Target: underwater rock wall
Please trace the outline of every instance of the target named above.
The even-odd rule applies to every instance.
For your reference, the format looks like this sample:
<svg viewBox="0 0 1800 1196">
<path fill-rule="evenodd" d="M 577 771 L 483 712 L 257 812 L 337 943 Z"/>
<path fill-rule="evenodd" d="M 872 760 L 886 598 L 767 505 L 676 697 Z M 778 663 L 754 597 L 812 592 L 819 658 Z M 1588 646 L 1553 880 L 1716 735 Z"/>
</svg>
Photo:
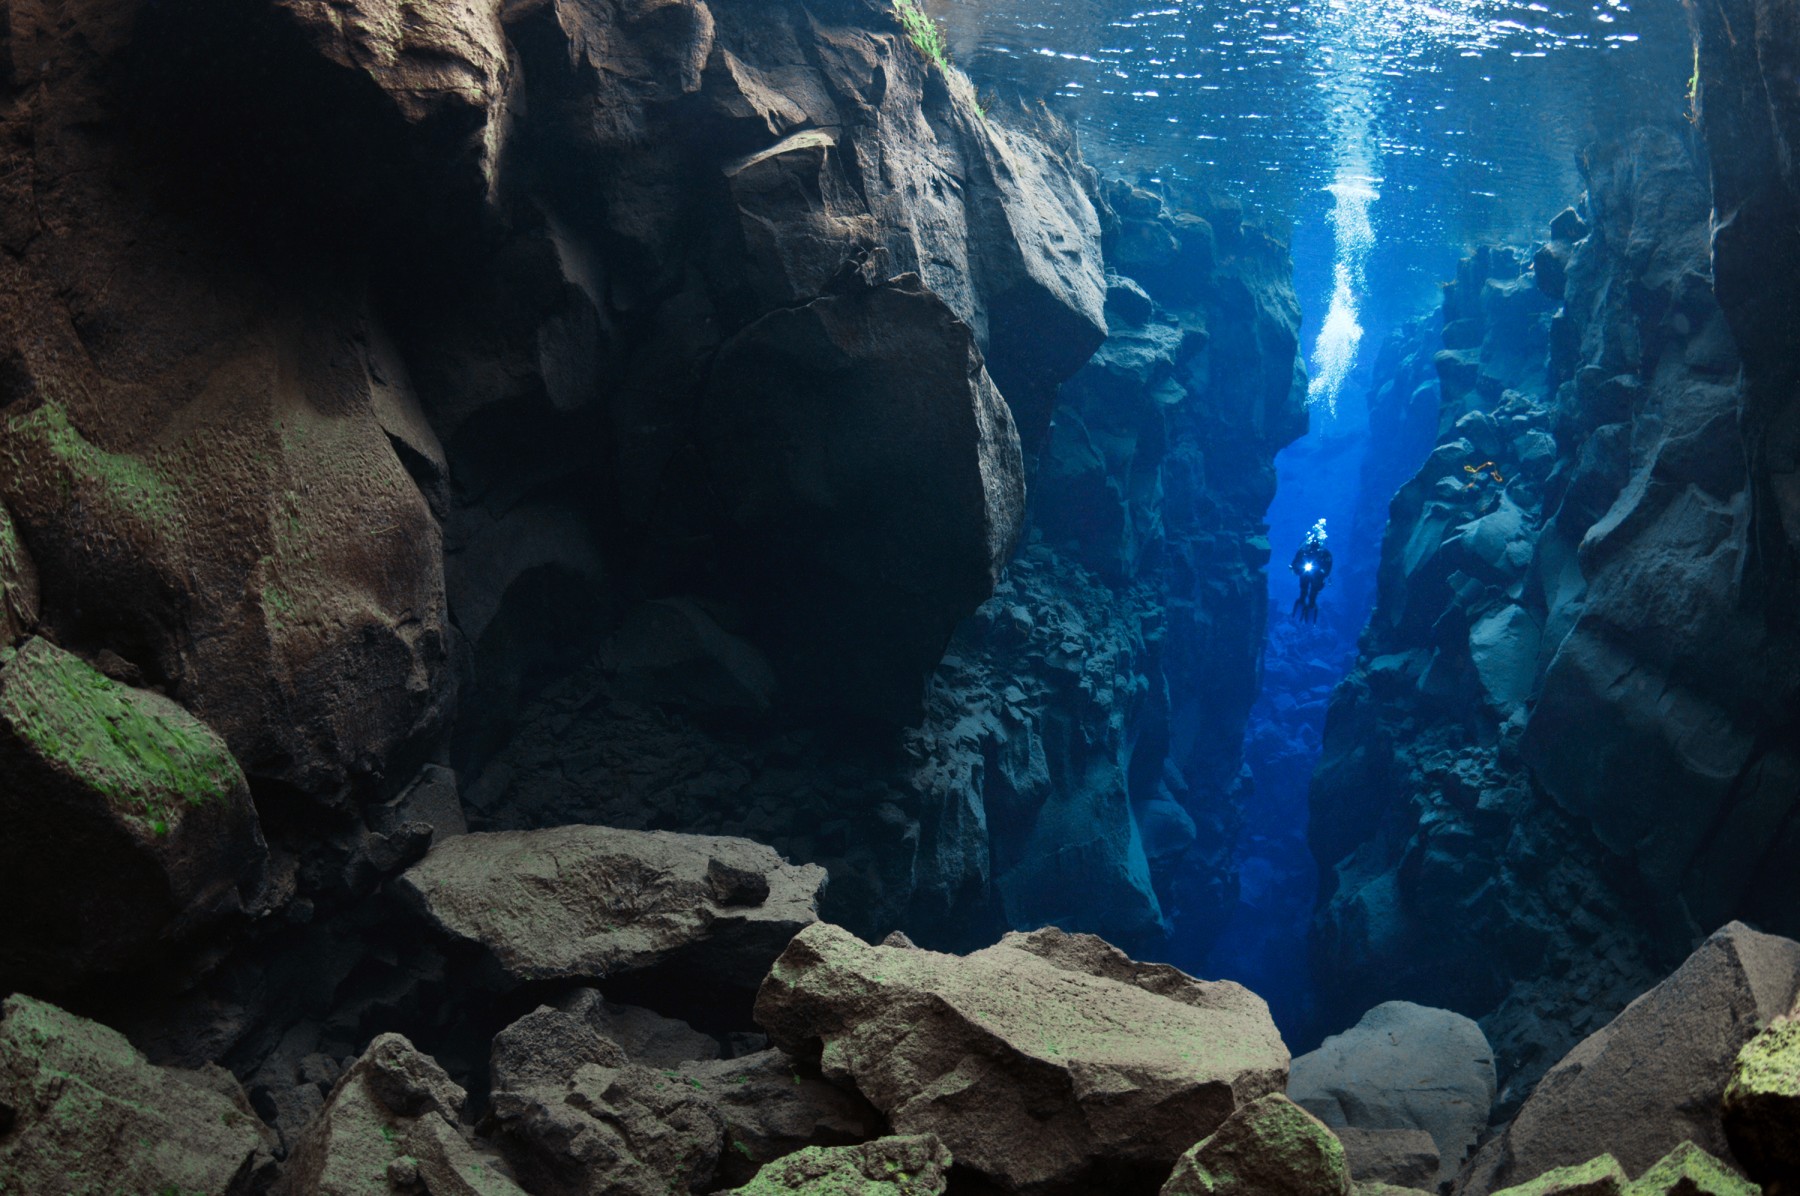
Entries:
<svg viewBox="0 0 1800 1196">
<path fill-rule="evenodd" d="M 0 188 L 0 583 L 0 690 L 30 692 L 33 661 L 72 681 L 57 719 L 0 727 L 0 802 L 9 818 L 0 897 L 31 913 L 0 955 L 0 989 L 33 991 L 107 1019 L 163 1061 L 223 1061 L 250 1078 L 399 1027 L 459 1061 L 456 1026 L 501 1015 L 454 984 L 380 888 L 433 844 L 464 832 L 585 824 L 747 836 L 830 871 L 825 913 L 865 935 L 906 925 L 925 942 L 966 947 L 1052 920 L 1148 945 L 1229 907 L 1242 722 L 1255 688 L 1271 456 L 1303 423 L 1287 252 L 1225 204 L 1179 215 L 1156 193 L 1098 182 L 1062 128 L 1040 114 L 986 112 L 966 82 L 912 46 L 886 6 L 865 0 L 413 5 L 396 0 L 95 2 L 75 29 L 55 6 L 20 0 L 3 25 L 12 167 Z M 115 869 L 144 916 L 108 927 L 106 886 L 73 902 L 70 884 Z M 34 847 L 38 833 L 113 845 L 74 871 Z M 217 803 L 183 809 L 191 769 L 218 772 Z M 255 1081 L 251 1092 L 275 1117 L 288 1081 Z M 1059 398 L 1114 325 L 1115 340 Z"/>
<path fill-rule="evenodd" d="M 1556 1054 L 1643 989 L 1706 932 L 1737 915 L 1786 933 L 1792 919 L 1776 899 L 1791 866 L 1784 825 L 1800 791 L 1792 758 L 1795 662 L 1789 607 L 1772 603 L 1793 556 L 1767 529 L 1782 479 L 1764 463 L 1746 399 L 1758 386 L 1751 359 L 1738 354 L 1738 320 L 1713 297 L 1713 268 L 1727 276 L 1726 238 L 1710 239 L 1713 198 L 1691 142 L 1677 134 L 1650 129 L 1589 153 L 1584 209 L 1563 214 L 1531 258 L 1483 249 L 1445 292 L 1439 441 L 1425 467 L 1397 495 L 1382 558 L 1379 597 L 1356 670 L 1335 694 L 1312 798 L 1312 839 L 1326 891 L 1315 929 L 1315 968 L 1331 979 L 1337 1021 L 1380 999 L 1402 996 L 1480 1014 L 1502 1069 L 1502 1109 L 1518 1099 Z M 1770 406 L 1792 412 L 1792 390 Z"/>
<path fill-rule="evenodd" d="M 890 744 L 814 726 L 768 727 L 722 720 L 743 689 L 722 669 L 651 672 L 635 660 L 659 624 L 679 628 L 691 617 L 680 603 L 657 603 L 657 625 L 626 624 L 590 664 L 525 709 L 519 732 L 466 793 L 477 825 L 519 827 L 583 820 L 748 835 L 831 869 L 826 916 L 876 938 L 899 925 L 927 945 L 977 948 L 1003 929 L 1055 923 L 1161 953 L 1168 935 L 1199 953 L 1233 903 L 1242 726 L 1256 689 L 1267 551 L 1261 519 L 1273 489 L 1272 455 L 1303 428 L 1294 302 L 1286 250 L 1226 205 L 1184 214 L 1153 192 L 1115 183 L 1096 196 L 1106 227 L 1108 341 L 1065 388 L 1031 478 L 1026 540 L 989 599 L 957 630 L 927 689 L 923 717 Z"/>
<path fill-rule="evenodd" d="M 1274 490 L 1273 455 L 1304 430 L 1303 381 L 1298 358 L 1298 311 L 1287 250 L 1229 203 L 1196 201 L 1189 212 L 1150 186 L 1106 185 L 1109 340 L 1066 386 L 1032 488 L 1030 544 L 998 593 L 951 646 L 960 666 L 1001 664 L 1023 694 L 1000 705 L 983 731 L 984 801 L 993 834 L 996 881 L 1007 926 L 1059 925 L 1091 931 L 1195 966 L 1233 908 L 1237 885 L 1232 856 L 1242 822 L 1242 733 L 1258 688 L 1269 549 L 1263 519 Z M 979 704 L 950 680 L 941 696 L 946 716 Z M 1041 640 L 1021 654 L 1007 640 Z"/>
<path fill-rule="evenodd" d="M 792 755 L 785 729 L 824 721 L 863 760 L 922 710 L 925 683 L 956 626 L 990 594 L 1023 526 L 1025 457 L 1044 441 L 1056 388 L 1105 336 L 1099 220 L 1089 177 L 1072 150 L 983 115 L 966 83 L 923 58 L 881 4 L 669 4 L 133 3 L 90 4 L 77 29 L 52 5 L 8 5 L 4 297 L 0 318 L 0 564 L 8 645 L 30 641 L 22 659 L 72 654 L 66 718 L 10 728 L 0 789 L 17 826 L 53 825 L 28 777 L 89 773 L 88 818 L 155 887 L 160 868 L 207 916 L 303 932 L 462 825 L 452 764 L 499 808 L 509 788 L 492 767 L 530 699 L 589 660 L 644 718 L 698 719 Z M 624 783 L 582 792 L 579 819 L 684 826 L 755 806 L 741 773 L 678 743 L 636 738 L 629 768 L 703 776 L 700 814 L 669 813 Z M 263 849 L 227 879 L 189 876 L 211 847 L 164 798 L 183 787 L 184 744 L 228 748 L 230 835 Z M 805 770 L 829 817 L 784 784 L 779 817 L 809 826 L 808 859 L 847 822 L 864 838 L 919 833 L 833 790 L 829 768 L 809 756 Z M 64 995 L 95 976 L 51 974 L 35 964 L 97 929 L 86 913 L 0 961 L 0 985 Z M 192 938 L 178 910 L 115 953 L 185 971 L 172 952 Z M 9 864 L 2 885 L 26 907 L 54 909 L 65 895 Z M 549 756 L 582 777 L 583 730 L 559 725 Z M 598 722 L 632 729 L 634 715 L 600 704 Z M 900 854 L 899 903 L 919 886 Z M 160 694 L 205 725 L 162 716 Z M 106 721 L 119 703 L 155 717 Z"/>
</svg>

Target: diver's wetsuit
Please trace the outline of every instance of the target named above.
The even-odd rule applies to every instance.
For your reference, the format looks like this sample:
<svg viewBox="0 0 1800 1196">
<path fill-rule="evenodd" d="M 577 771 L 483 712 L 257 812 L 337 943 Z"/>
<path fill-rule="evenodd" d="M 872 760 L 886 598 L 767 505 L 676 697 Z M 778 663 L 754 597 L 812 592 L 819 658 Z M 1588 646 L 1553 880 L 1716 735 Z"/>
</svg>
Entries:
<svg viewBox="0 0 1800 1196">
<path fill-rule="evenodd" d="M 1332 558 L 1329 550 L 1318 544 L 1309 543 L 1296 552 L 1291 567 L 1299 579 L 1300 591 L 1292 612 L 1306 622 L 1317 622 L 1317 598 L 1332 569 Z"/>
</svg>

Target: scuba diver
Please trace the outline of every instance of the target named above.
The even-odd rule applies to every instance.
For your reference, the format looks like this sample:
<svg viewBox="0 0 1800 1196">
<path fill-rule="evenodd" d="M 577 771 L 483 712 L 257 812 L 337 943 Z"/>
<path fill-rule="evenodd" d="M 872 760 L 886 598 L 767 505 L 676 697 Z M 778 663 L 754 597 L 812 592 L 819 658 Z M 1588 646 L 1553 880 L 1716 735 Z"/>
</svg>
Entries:
<svg viewBox="0 0 1800 1196">
<path fill-rule="evenodd" d="M 1294 604 L 1292 613 L 1304 622 L 1317 623 L 1317 598 L 1332 570 L 1332 557 L 1326 546 L 1326 519 L 1321 518 L 1308 530 L 1305 541 L 1292 559 L 1291 568 L 1299 579 L 1300 593 Z"/>
</svg>

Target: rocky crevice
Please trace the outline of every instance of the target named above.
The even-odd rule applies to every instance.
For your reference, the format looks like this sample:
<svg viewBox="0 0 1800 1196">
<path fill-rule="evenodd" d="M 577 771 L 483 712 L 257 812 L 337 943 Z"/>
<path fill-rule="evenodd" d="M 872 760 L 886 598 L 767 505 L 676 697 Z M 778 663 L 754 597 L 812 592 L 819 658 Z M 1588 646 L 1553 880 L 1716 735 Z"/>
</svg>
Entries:
<svg viewBox="0 0 1800 1196">
<path fill-rule="evenodd" d="M 1334 697 L 1312 800 L 1314 850 L 1325 871 L 1327 900 L 1315 926 L 1320 968 L 1341 982 L 1341 1016 L 1379 997 L 1412 996 L 1482 1015 L 1515 1101 L 1563 1046 L 1635 995 L 1711 928 L 1736 915 L 1787 933 L 1785 830 L 1797 793 L 1783 745 L 1792 738 L 1793 642 L 1779 585 L 1793 553 L 1777 533 L 1780 476 L 1754 406 L 1773 381 L 1739 345 L 1754 323 L 1731 304 L 1730 198 L 1710 187 L 1695 142 L 1670 132 L 1648 130 L 1590 151 L 1584 205 L 1561 216 L 1534 252 L 1479 251 L 1446 294 L 1438 370 L 1443 391 L 1437 448 L 1396 499 L 1382 558 L 1379 601 L 1355 672 Z M 1734 147 L 1707 140 L 1716 174 Z M 1706 89 L 1732 86 L 1709 68 Z"/>
</svg>

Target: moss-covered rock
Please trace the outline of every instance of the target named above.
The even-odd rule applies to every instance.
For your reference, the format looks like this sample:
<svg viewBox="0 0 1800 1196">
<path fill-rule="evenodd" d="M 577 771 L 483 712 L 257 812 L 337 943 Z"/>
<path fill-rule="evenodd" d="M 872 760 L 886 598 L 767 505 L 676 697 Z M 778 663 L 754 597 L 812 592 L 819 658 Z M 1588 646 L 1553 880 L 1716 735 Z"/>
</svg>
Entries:
<svg viewBox="0 0 1800 1196">
<path fill-rule="evenodd" d="M 10 646 L 29 633 L 37 621 L 39 594 L 36 572 L 4 503 L 0 501 L 0 650 Z"/>
<path fill-rule="evenodd" d="M 1351 1196 L 1434 1196 L 1422 1189 L 1403 1187 L 1381 1182 L 1352 1182 Z"/>
<path fill-rule="evenodd" d="M 941 1141 L 932 1134 L 887 1137 L 851 1147 L 809 1147 L 763 1167 L 748 1184 L 733 1190 L 741 1196 L 938 1196 L 945 1191 L 952 1157 Z"/>
<path fill-rule="evenodd" d="M 1723 1122 L 1732 1151 L 1752 1178 L 1763 1184 L 1800 1185 L 1800 1019 L 1778 1018 L 1740 1050 L 1723 1099 Z"/>
<path fill-rule="evenodd" d="M 1608 1153 L 1581 1164 L 1557 1168 L 1544 1173 L 1525 1183 L 1505 1189 L 1494 1196 L 1624 1196 L 1630 1183 L 1619 1161 Z"/>
<path fill-rule="evenodd" d="M 118 1193 L 205 1193 L 209 1196 L 232 1196 L 253 1190 L 270 1166 L 270 1136 L 233 1078 L 216 1066 L 197 1073 L 153 1066 L 118 1032 L 38 1000 L 16 994 L 0 1006 L 0 1193 L 23 1196 L 114 1196 Z"/>
<path fill-rule="evenodd" d="M 1627 1187 L 1625 1196 L 1759 1196 L 1760 1188 L 1742 1177 L 1713 1155 L 1691 1142 L 1683 1142 Z"/>
<path fill-rule="evenodd" d="M 1183 1154 L 1161 1192 L 1162 1196 L 1350 1196 L 1351 1182 L 1343 1148 L 1327 1126 L 1280 1093 L 1270 1093 L 1239 1110 L 1214 1133 Z"/>
<path fill-rule="evenodd" d="M 245 786 L 244 777 L 227 748 L 208 728 L 162 696 L 120 685 L 76 657 L 34 637 L 7 668 L 0 689 L 0 716 L 9 734 L 22 741 L 45 765 L 81 782 L 105 798 L 117 812 L 145 819 L 156 834 L 164 834 L 180 823 L 186 809 L 224 800 Z"/>
<path fill-rule="evenodd" d="M 243 774 L 223 742 L 203 723 L 168 698 L 114 681 L 45 639 L 32 638 L 0 667 L 0 885 L 0 906 L 8 910 L 9 931 L 0 943 L 0 986 L 56 991 L 91 975 L 130 965 L 146 952 L 182 942 L 257 902 L 268 857 Z"/>
</svg>

